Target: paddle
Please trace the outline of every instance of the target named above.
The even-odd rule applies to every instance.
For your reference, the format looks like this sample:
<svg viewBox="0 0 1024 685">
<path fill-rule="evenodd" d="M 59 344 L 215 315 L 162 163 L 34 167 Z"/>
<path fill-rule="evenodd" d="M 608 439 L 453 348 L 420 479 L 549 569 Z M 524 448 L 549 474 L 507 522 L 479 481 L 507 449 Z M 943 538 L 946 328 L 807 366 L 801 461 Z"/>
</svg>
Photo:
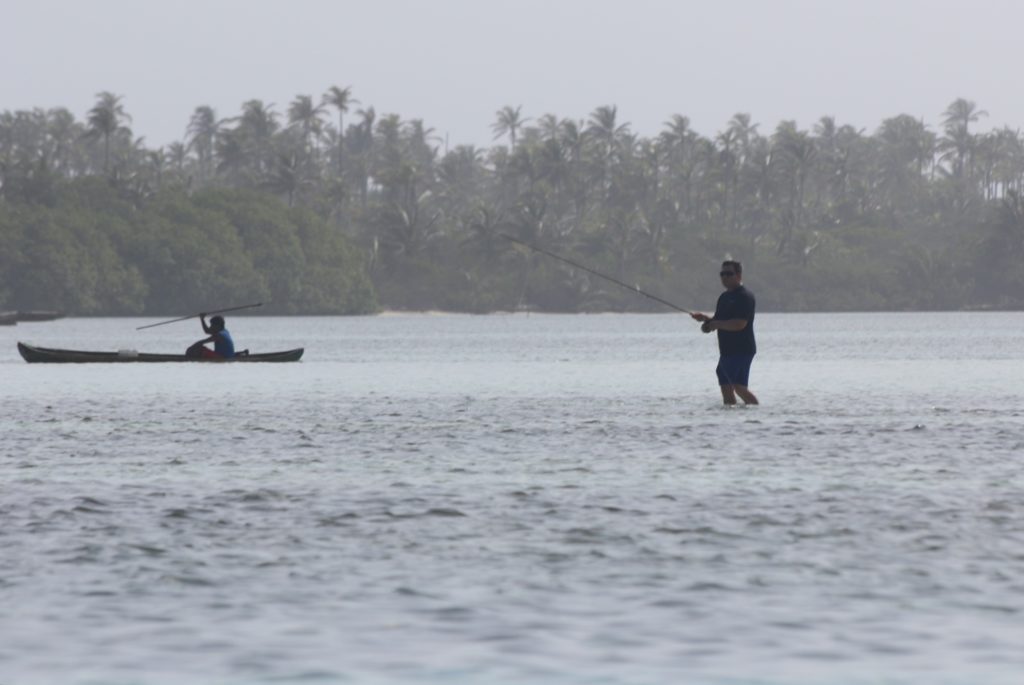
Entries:
<svg viewBox="0 0 1024 685">
<path fill-rule="evenodd" d="M 251 304 L 203 312 L 203 314 L 214 314 L 223 313 L 258 307 L 262 306 L 262 303 Z M 140 330 L 195 318 L 200 314 L 194 314 L 187 316 L 181 317 L 169 320 L 147 325 L 135 328 L 136 330 Z"/>
<path fill-rule="evenodd" d="M 640 295 L 651 299 L 678 311 L 692 315 L 694 312 L 678 306 L 659 297 L 641 290 L 638 286 L 632 286 L 610 276 L 604 274 L 531 244 L 522 241 L 505 234 L 498 234 L 503 238 L 510 241 L 546 255 L 611 282 Z"/>
</svg>

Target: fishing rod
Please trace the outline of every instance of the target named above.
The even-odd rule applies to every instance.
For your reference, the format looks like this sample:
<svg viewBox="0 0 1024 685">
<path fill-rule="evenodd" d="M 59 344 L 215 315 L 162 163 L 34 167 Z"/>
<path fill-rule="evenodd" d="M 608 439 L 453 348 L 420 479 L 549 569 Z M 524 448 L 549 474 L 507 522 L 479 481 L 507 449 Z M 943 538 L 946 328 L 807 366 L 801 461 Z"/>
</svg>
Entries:
<svg viewBox="0 0 1024 685">
<path fill-rule="evenodd" d="M 512 237 L 506 234 L 498 234 L 503 238 L 543 254 L 604 279 L 642 296 L 649 298 L 677 311 L 692 315 L 694 312 L 640 289 L 639 286 L 629 284 L 580 264 L 574 261 L 539 247 Z"/>
<path fill-rule="evenodd" d="M 251 304 L 204 312 L 202 314 L 216 314 L 229 312 L 258 307 L 262 306 L 262 303 Z M 191 315 L 177 318 L 143 326 L 137 327 L 136 330 L 140 330 L 195 318 L 198 314 L 193 314 Z"/>
</svg>

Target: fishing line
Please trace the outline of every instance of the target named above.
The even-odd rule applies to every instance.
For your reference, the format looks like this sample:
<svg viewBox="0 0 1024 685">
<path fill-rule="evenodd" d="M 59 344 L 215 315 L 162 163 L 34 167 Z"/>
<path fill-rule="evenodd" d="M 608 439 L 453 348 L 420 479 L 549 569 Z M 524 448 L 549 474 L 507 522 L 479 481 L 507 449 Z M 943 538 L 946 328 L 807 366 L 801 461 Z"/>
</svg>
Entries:
<svg viewBox="0 0 1024 685">
<path fill-rule="evenodd" d="M 608 281 L 642 296 L 646 297 L 677 311 L 693 315 L 694 312 L 679 306 L 662 298 L 647 292 L 634 285 L 630 285 L 624 282 L 554 253 L 526 242 L 517 239 L 506 234 L 499 234 L 502 238 L 558 260 Z"/>
</svg>

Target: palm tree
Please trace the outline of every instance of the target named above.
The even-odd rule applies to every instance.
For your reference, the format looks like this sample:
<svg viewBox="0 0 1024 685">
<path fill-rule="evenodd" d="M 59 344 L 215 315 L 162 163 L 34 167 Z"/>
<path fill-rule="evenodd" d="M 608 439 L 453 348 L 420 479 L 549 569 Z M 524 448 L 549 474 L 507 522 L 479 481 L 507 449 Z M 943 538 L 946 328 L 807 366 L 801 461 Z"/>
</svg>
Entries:
<svg viewBox="0 0 1024 685">
<path fill-rule="evenodd" d="M 386 200 L 395 200 L 402 194 L 402 190 L 412 173 L 411 166 L 404 155 L 402 135 L 402 124 L 400 116 L 394 113 L 385 115 L 376 123 L 376 133 L 379 138 L 380 148 L 377 166 L 371 170 L 371 174 L 382 187 L 382 192 Z"/>
<path fill-rule="evenodd" d="M 881 189 L 887 206 L 891 208 L 900 207 L 912 211 L 925 183 L 924 167 L 934 159 L 935 135 L 929 131 L 923 122 L 909 115 L 904 114 L 884 120 L 875 137 L 879 144 L 873 156 L 880 170 Z"/>
<path fill-rule="evenodd" d="M 946 134 L 940 143 L 940 149 L 943 153 L 943 159 L 952 158 L 952 176 L 959 180 L 971 177 L 971 158 L 976 142 L 969 130 L 970 124 L 976 122 L 983 116 L 987 116 L 987 111 L 979 110 L 974 102 L 963 98 L 959 98 L 948 106 L 944 113 L 943 122 Z"/>
<path fill-rule="evenodd" d="M 805 187 L 807 178 L 816 157 L 816 148 L 814 139 L 810 137 L 806 131 L 799 131 L 794 121 L 784 121 L 779 124 L 773 137 L 774 147 L 777 153 L 778 167 L 783 182 L 789 191 L 788 205 L 784 210 L 783 233 L 777 248 L 780 255 L 789 248 L 795 231 L 802 229 L 804 208 Z"/>
<path fill-rule="evenodd" d="M 745 153 L 757 131 L 758 124 L 751 122 L 751 115 L 747 113 L 736 113 L 730 120 L 728 124 L 728 130 L 733 133 L 733 137 L 739 144 L 741 152 Z"/>
<path fill-rule="evenodd" d="M 505 211 L 501 209 L 494 209 L 482 202 L 480 205 L 476 206 L 468 223 L 469 232 L 464 240 L 466 244 L 479 250 L 483 256 L 484 264 L 488 266 L 493 264 L 498 253 L 499 235 L 505 227 Z"/>
<path fill-rule="evenodd" d="M 687 142 L 693 138 L 695 134 L 690 127 L 691 123 L 689 118 L 683 115 L 676 114 L 667 122 L 665 122 L 666 130 L 659 137 L 664 141 L 672 145 L 678 145 Z"/>
<path fill-rule="evenodd" d="M 603 147 L 603 155 L 607 160 L 611 157 L 620 138 L 628 132 L 629 123 L 617 125 L 617 106 L 600 106 L 591 113 L 587 130 Z"/>
<path fill-rule="evenodd" d="M 88 112 L 89 136 L 103 138 L 104 148 L 104 173 L 108 172 L 110 153 L 110 138 L 121 129 L 123 121 L 131 121 L 131 117 L 125 112 L 120 97 L 105 91 L 97 94 L 97 104 Z"/>
<path fill-rule="evenodd" d="M 167 146 L 166 158 L 167 164 L 175 173 L 183 174 L 184 172 L 188 149 L 186 145 L 180 142 L 173 142 Z"/>
<path fill-rule="evenodd" d="M 738 145 L 735 130 L 730 127 L 716 137 L 715 142 L 719 151 L 715 158 L 716 177 L 721 179 L 721 183 L 715 182 L 716 190 L 721 187 L 721 208 L 722 218 L 725 224 L 732 228 L 733 216 L 730 200 L 734 193 L 738 180 L 738 157 L 735 149 Z"/>
<path fill-rule="evenodd" d="M 368 108 L 359 110 L 358 114 L 362 117 L 362 121 L 360 123 L 363 133 L 372 136 L 376 120 L 376 115 L 375 108 L 370 107 Z"/>
<path fill-rule="evenodd" d="M 492 129 L 495 133 L 494 138 L 496 140 L 507 134 L 510 139 L 510 148 L 515 149 L 516 145 L 517 133 L 529 119 L 521 117 L 521 112 L 522 106 L 513 107 L 511 106 L 506 106 L 496 112 L 496 122 L 492 125 Z"/>
<path fill-rule="evenodd" d="M 188 149 L 196 151 L 198 159 L 200 176 L 205 179 L 211 176 L 215 146 L 222 122 L 218 121 L 214 109 L 208 106 L 198 106 L 191 117 L 187 130 L 186 135 Z"/>
<path fill-rule="evenodd" d="M 338 172 L 340 177 L 344 172 L 344 116 L 349 110 L 351 105 L 359 104 L 358 100 L 351 97 L 352 87 L 340 88 L 336 86 L 332 86 L 323 96 L 321 104 L 335 107 L 338 111 Z"/>
<path fill-rule="evenodd" d="M 473 200 L 479 198 L 485 178 L 485 171 L 483 167 L 483 152 L 473 146 L 460 145 L 444 155 L 437 166 L 436 180 L 438 198 L 448 216 L 459 217 L 466 215 L 466 207 L 473 204 Z M 483 199 L 478 199 L 477 203 L 484 204 Z"/>
<path fill-rule="evenodd" d="M 619 151 L 620 142 L 628 133 L 629 123 L 617 125 L 617 106 L 601 106 L 594 110 L 590 115 L 587 133 L 598 147 L 598 153 L 600 160 L 599 167 L 600 171 L 599 186 L 603 188 L 606 196 L 611 192 L 611 181 L 610 176 L 613 165 Z"/>
<path fill-rule="evenodd" d="M 436 174 L 434 170 L 436 166 L 439 147 L 435 144 L 440 141 L 434 133 L 434 129 L 426 127 L 421 119 L 415 119 L 406 123 L 403 128 L 406 137 L 407 155 L 414 165 L 417 173 L 429 181 L 436 178 Z"/>
<path fill-rule="evenodd" d="M 239 183 L 245 178 L 247 169 L 250 162 L 246 147 L 246 142 L 244 133 L 238 129 L 227 129 L 217 139 L 216 144 L 217 152 L 216 156 L 218 161 L 216 168 L 217 172 L 227 178 L 228 182 L 233 184 Z M 183 168 L 185 157 L 181 156 L 181 168 Z"/>
<path fill-rule="evenodd" d="M 664 124 L 666 128 L 658 137 L 659 144 L 667 151 L 666 160 L 667 168 L 674 185 L 678 188 L 676 201 L 681 211 L 681 217 L 690 214 L 693 185 L 692 180 L 695 170 L 695 155 L 699 136 L 690 127 L 691 123 L 689 117 L 675 113 L 669 121 Z"/>
<path fill-rule="evenodd" d="M 162 147 L 155 150 L 148 151 L 147 156 L 147 166 L 146 171 L 152 175 L 156 191 L 160 189 L 162 185 L 164 172 L 166 171 L 168 164 L 168 157 Z"/>
<path fill-rule="evenodd" d="M 272 189 L 286 196 L 288 207 L 293 207 L 296 195 L 304 185 L 304 181 L 300 162 L 295 154 L 290 154 L 283 152 L 278 154 L 276 164 L 269 179 L 268 184 Z"/>
<path fill-rule="evenodd" d="M 55 108 L 48 111 L 46 124 L 48 136 L 53 145 L 52 151 L 54 168 L 59 172 L 66 174 L 70 173 L 71 158 L 76 130 L 80 127 L 75 121 L 73 116 L 66 108 Z"/>
<path fill-rule="evenodd" d="M 323 123 L 321 119 L 325 112 L 325 104 L 314 105 L 312 97 L 308 95 L 298 95 L 289 106 L 288 115 L 290 127 L 299 129 L 302 137 L 304 147 L 308 153 L 310 139 L 317 140 L 321 134 Z"/>
<path fill-rule="evenodd" d="M 247 159 L 257 177 L 265 177 L 275 166 L 275 157 L 273 147 L 273 137 L 279 128 L 277 115 L 273 110 L 273 104 L 264 104 L 261 100 L 255 99 L 244 102 L 242 114 L 238 119 L 238 125 L 236 130 L 239 135 L 237 142 L 241 145 Z"/>
<path fill-rule="evenodd" d="M 583 175 L 584 152 L 588 141 L 588 136 L 585 130 L 583 121 L 573 121 L 569 119 L 561 120 L 558 142 L 565 151 L 568 165 L 567 183 L 571 190 L 574 216 L 574 225 L 577 229 L 582 223 L 587 210 L 589 187 Z"/>
<path fill-rule="evenodd" d="M 958 128 L 967 129 L 971 123 L 975 123 L 983 116 L 988 116 L 987 111 L 977 109 L 976 103 L 963 98 L 959 98 L 951 103 L 943 113 L 944 117 L 943 123 L 947 131 Z"/>
<path fill-rule="evenodd" d="M 538 127 L 542 137 L 545 141 L 556 139 L 559 135 L 561 127 L 561 123 L 557 116 L 549 113 L 542 116 L 538 121 Z"/>
<path fill-rule="evenodd" d="M 1019 130 L 1013 130 L 1006 126 L 992 133 L 995 159 L 993 165 L 993 196 L 1006 198 L 1011 191 L 1020 192 L 1022 176 L 1024 172 L 1024 141 Z"/>
<path fill-rule="evenodd" d="M 827 212 L 835 202 L 838 195 L 835 191 L 840 173 L 841 159 L 837 141 L 839 128 L 833 116 L 822 116 L 814 126 L 813 131 L 819 151 L 815 172 L 818 181 L 815 185 L 816 194 L 815 205 L 825 204 Z"/>
<path fill-rule="evenodd" d="M 414 182 L 408 181 L 403 196 L 388 202 L 378 218 L 379 224 L 380 242 L 390 256 L 414 256 L 427 246 L 439 234 L 438 223 L 442 214 L 430 207 L 431 191 L 416 192 Z M 411 169 L 406 167 L 404 171 L 407 175 L 412 176 Z"/>
<path fill-rule="evenodd" d="M 358 114 L 363 118 L 356 128 L 356 137 L 349 141 L 349 148 L 354 151 L 356 168 L 354 172 L 355 180 L 360 193 L 360 204 L 365 209 L 368 201 L 369 185 L 369 179 L 374 167 L 374 130 L 376 119 L 376 113 L 373 107 L 359 110 Z"/>
</svg>

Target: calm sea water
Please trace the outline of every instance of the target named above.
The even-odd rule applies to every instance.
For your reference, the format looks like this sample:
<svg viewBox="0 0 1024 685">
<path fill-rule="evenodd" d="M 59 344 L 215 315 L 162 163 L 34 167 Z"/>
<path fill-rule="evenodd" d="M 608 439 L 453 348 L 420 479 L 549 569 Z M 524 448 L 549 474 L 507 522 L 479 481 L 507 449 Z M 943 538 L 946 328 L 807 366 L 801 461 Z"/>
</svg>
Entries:
<svg viewBox="0 0 1024 685">
<path fill-rule="evenodd" d="M 58 348 L 179 352 L 201 335 L 197 323 L 134 331 L 148 319 L 73 319 L 0 329 L 0 685 L 331 683 L 706 684 L 717 685 L 1021 683 L 1024 675 L 1024 315 L 1016 313 L 759 315 L 759 353 L 750 380 L 761 407 L 723 409 L 714 380 L 715 344 L 686 317 L 671 315 L 512 316 L 402 315 L 359 318 L 228 318 L 236 342 L 257 352 L 306 346 L 302 363 L 277 365 L 27 365 L 17 356 L 16 339 Z"/>
</svg>

